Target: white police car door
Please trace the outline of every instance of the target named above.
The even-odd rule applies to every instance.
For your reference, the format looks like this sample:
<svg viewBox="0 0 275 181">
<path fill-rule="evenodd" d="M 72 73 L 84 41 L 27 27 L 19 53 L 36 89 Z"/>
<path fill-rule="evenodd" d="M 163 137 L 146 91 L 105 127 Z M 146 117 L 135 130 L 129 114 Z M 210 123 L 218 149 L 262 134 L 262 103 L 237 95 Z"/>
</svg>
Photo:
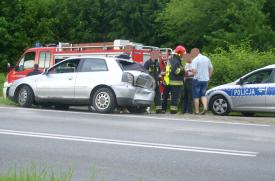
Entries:
<svg viewBox="0 0 275 181">
<path fill-rule="evenodd" d="M 266 109 L 275 111 L 275 70 L 274 68 L 271 76 L 271 80 L 270 83 L 267 88 L 266 99 Z"/>
<path fill-rule="evenodd" d="M 246 111 L 257 111 L 264 110 L 266 106 L 266 99 L 267 87 L 269 86 L 271 77 L 272 69 L 266 69 L 264 70 L 260 70 L 249 75 L 243 78 L 243 84 L 239 83 L 236 86 L 232 91 L 231 96 L 233 104 L 233 108 L 240 110 Z"/>
</svg>

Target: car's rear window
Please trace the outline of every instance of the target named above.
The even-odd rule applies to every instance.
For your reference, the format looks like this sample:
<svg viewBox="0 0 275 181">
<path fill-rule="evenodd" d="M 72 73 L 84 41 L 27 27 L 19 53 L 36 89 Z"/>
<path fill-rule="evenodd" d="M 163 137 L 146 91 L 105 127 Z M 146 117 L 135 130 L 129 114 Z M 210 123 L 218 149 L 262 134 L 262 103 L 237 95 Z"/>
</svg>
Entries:
<svg viewBox="0 0 275 181">
<path fill-rule="evenodd" d="M 128 60 L 122 60 L 118 59 L 117 61 L 122 69 L 125 70 L 135 70 L 144 72 L 146 71 L 143 65 L 139 64 L 139 63 Z"/>
</svg>

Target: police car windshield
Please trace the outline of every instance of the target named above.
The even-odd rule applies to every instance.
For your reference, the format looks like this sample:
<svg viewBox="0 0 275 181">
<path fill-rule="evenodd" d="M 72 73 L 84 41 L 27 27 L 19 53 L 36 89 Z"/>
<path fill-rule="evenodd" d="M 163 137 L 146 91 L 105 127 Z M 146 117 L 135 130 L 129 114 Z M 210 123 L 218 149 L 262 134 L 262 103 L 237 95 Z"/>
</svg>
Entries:
<svg viewBox="0 0 275 181">
<path fill-rule="evenodd" d="M 144 67 L 142 67 L 144 66 L 140 64 L 131 60 L 123 59 L 117 59 L 117 61 L 122 69 L 123 70 L 135 70 L 144 72 L 146 71 Z"/>
</svg>

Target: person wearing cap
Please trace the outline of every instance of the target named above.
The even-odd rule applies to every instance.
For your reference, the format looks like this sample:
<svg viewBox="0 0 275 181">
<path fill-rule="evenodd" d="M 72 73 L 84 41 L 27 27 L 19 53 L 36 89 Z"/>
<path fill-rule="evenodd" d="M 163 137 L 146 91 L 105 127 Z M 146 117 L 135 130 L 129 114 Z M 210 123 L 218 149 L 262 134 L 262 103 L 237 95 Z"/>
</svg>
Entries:
<svg viewBox="0 0 275 181">
<path fill-rule="evenodd" d="M 174 51 L 175 53 L 173 57 L 169 62 L 170 62 L 171 70 L 169 76 L 169 83 L 171 90 L 171 98 L 170 113 L 172 114 L 176 114 L 178 111 L 178 101 L 180 97 L 181 90 L 183 85 L 183 82 L 184 68 L 182 64 L 182 58 L 185 53 L 186 55 L 186 50 L 182 45 L 178 45 Z"/>
</svg>

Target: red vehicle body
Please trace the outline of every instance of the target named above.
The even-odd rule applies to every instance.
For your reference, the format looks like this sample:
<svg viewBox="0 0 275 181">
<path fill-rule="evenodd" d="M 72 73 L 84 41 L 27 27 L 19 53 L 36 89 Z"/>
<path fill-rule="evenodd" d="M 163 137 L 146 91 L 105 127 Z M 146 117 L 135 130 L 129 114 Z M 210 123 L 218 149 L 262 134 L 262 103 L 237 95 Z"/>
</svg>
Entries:
<svg viewBox="0 0 275 181">
<path fill-rule="evenodd" d="M 166 48 L 161 49 L 157 47 L 147 46 L 138 43 L 134 43 L 127 40 L 116 40 L 113 42 L 89 43 L 75 44 L 64 43 L 60 43 L 56 46 L 51 45 L 51 46 L 31 48 L 27 49 L 18 61 L 15 66 L 15 67 L 10 70 L 4 83 L 3 94 L 5 96 L 7 95 L 7 91 L 12 82 L 18 79 L 26 76 L 29 72 L 33 71 L 34 64 L 38 64 L 41 71 L 44 71 L 44 69 L 49 68 L 55 64 L 69 57 L 92 56 L 98 57 L 99 56 L 110 57 L 114 57 L 124 53 L 124 47 L 127 45 L 131 45 L 133 48 L 131 55 L 132 59 L 136 62 L 143 64 L 150 58 L 150 53 L 154 50 L 160 51 L 160 62 L 161 68 L 164 68 L 167 60 L 171 51 L 170 49 Z"/>
</svg>

